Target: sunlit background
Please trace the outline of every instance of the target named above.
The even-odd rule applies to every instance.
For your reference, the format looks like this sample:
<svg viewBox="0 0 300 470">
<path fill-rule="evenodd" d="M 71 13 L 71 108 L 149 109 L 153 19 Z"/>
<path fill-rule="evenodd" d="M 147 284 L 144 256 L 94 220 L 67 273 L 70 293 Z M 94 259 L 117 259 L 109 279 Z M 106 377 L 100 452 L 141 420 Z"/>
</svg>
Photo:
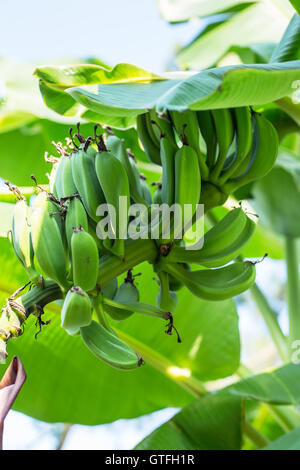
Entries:
<svg viewBox="0 0 300 470">
<path fill-rule="evenodd" d="M 1 2 L 0 57 L 32 62 L 38 64 L 60 60 L 67 63 L 69 59 L 78 59 L 88 57 L 96 57 L 111 65 L 121 62 L 129 62 L 155 72 L 164 71 L 175 67 L 172 58 L 174 52 L 179 45 L 188 43 L 199 31 L 203 24 L 198 20 L 186 24 L 170 26 L 160 18 L 155 0 L 113 0 L 109 2 L 101 0 L 45 0 L 41 3 L 35 0 L 19 1 L 12 2 Z M 61 424 L 52 425 L 40 422 L 11 410 L 5 424 L 4 449 L 54 449 L 62 447 L 66 449 L 130 449 L 154 429 L 173 415 L 178 410 L 168 409 L 133 420 L 123 420 L 107 425 L 92 427 L 75 425 L 71 427 Z M 242 296 L 239 302 L 239 309 L 243 351 L 241 358 L 250 365 L 254 362 L 257 371 L 257 358 L 264 356 L 264 364 L 274 361 L 274 351 L 263 322 L 254 305 L 249 302 L 245 303 Z M 267 260 L 262 264 L 257 266 L 257 282 L 272 299 L 282 297 L 282 285 L 284 281 L 283 262 Z M 277 301 L 275 306 L 280 315 L 281 326 L 285 329 L 286 315 L 283 302 Z"/>
</svg>

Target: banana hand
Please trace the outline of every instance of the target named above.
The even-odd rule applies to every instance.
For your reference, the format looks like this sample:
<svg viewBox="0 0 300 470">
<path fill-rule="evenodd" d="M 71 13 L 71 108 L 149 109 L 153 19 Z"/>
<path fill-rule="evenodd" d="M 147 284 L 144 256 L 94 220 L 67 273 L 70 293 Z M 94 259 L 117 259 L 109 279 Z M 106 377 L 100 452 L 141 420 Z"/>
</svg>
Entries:
<svg viewBox="0 0 300 470">
<path fill-rule="evenodd" d="M 270 121 L 263 116 L 257 113 L 253 114 L 254 126 L 254 136 L 251 157 L 247 168 L 244 173 L 237 177 L 228 181 L 223 187 L 225 192 L 229 193 L 234 191 L 238 188 L 248 183 L 264 176 L 270 171 L 274 164 L 278 153 L 278 148 L 279 144 L 277 131 L 276 130 Z"/>
<path fill-rule="evenodd" d="M 237 257 L 242 251 L 247 243 L 253 235 L 255 228 L 255 223 L 245 214 L 241 208 L 236 208 L 228 213 L 226 216 L 204 235 L 204 246 L 200 249 L 185 249 L 184 247 L 174 246 L 166 258 L 168 262 L 176 263 L 181 262 L 199 264 L 206 267 L 216 267 L 223 266 Z"/>
</svg>

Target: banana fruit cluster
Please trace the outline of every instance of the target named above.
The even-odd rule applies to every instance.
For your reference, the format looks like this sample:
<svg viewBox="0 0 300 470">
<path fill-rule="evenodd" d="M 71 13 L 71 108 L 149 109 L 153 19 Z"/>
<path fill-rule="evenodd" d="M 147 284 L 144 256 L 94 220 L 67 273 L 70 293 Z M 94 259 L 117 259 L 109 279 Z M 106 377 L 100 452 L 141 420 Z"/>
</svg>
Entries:
<svg viewBox="0 0 300 470">
<path fill-rule="evenodd" d="M 181 200 L 180 191 L 186 196 L 186 201 L 194 201 L 204 204 L 205 212 L 213 207 L 224 203 L 230 194 L 246 184 L 264 176 L 272 168 L 278 153 L 278 135 L 272 123 L 262 115 L 248 107 L 231 108 L 200 111 L 170 111 L 163 115 L 159 115 L 153 110 L 137 116 L 137 129 L 139 138 L 150 161 L 162 167 L 162 179 L 161 194 L 163 202 L 174 203 Z M 186 170 L 181 169 L 182 160 L 187 152 L 190 164 Z M 187 193 L 196 187 L 201 193 L 199 198 L 196 189 L 192 195 Z M 198 159 L 198 169 L 195 169 L 195 159 Z M 201 188 L 198 182 L 201 178 Z"/>
<path fill-rule="evenodd" d="M 200 250 L 197 246 L 186 249 L 184 239 L 175 239 L 175 227 L 169 239 L 129 241 L 128 228 L 131 219 L 128 210 L 131 203 L 143 205 L 148 213 L 154 203 L 191 205 L 194 214 L 197 204 L 204 202 L 210 208 L 223 203 L 231 191 L 263 175 L 270 169 L 276 157 L 278 141 L 274 128 L 265 118 L 246 108 L 180 113 L 174 110 L 166 116 L 160 116 L 153 110 L 137 117 L 137 128 L 139 137 L 145 151 L 151 161 L 162 166 L 162 179 L 153 195 L 144 177 L 140 172 L 134 157 L 126 148 L 125 142 L 112 133 L 97 135 L 85 139 L 78 131 L 69 148 L 58 146 L 61 158 L 54 158 L 49 180 L 49 192 L 41 189 L 29 207 L 18 191 L 18 200 L 14 209 L 10 239 L 16 255 L 24 267 L 33 286 L 30 292 L 31 305 L 25 308 L 28 313 L 35 311 L 44 312 L 43 291 L 50 282 L 59 287 L 63 301 L 60 326 L 71 336 L 80 336 L 92 353 L 111 366 L 126 370 L 142 365 L 142 359 L 132 347 L 124 342 L 110 326 L 109 319 L 115 322 L 127 320 L 134 314 L 145 314 L 168 321 L 166 333 L 171 334 L 175 330 L 173 317 L 178 301 L 176 292 L 185 285 L 195 296 L 209 300 L 223 300 L 242 293 L 253 284 L 255 277 L 254 263 L 235 260 L 254 232 L 255 224 L 240 207 L 233 210 L 205 234 L 204 245 Z M 144 259 L 151 263 L 160 289 L 154 305 L 141 302 L 132 269 L 142 261 L 138 256 L 150 242 L 155 255 Z M 98 226 L 105 218 L 98 208 L 103 204 L 115 208 L 116 216 L 109 219 L 110 237 L 99 238 Z M 117 278 L 121 273 L 128 273 L 119 286 Z M 34 303 L 35 291 L 38 297 Z M 119 216 L 125 211 L 126 217 Z"/>
</svg>

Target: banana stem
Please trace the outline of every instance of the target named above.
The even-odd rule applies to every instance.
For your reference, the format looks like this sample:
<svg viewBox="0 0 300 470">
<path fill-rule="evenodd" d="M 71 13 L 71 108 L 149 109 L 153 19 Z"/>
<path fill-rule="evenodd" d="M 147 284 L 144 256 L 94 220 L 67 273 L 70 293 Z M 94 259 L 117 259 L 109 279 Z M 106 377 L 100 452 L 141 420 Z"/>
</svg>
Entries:
<svg viewBox="0 0 300 470">
<path fill-rule="evenodd" d="M 103 303 L 109 306 L 117 308 L 123 310 L 133 310 L 135 313 L 140 314 L 146 315 L 165 320 L 167 320 L 170 318 L 168 316 L 169 312 L 161 311 L 155 310 L 157 309 L 152 309 L 152 305 L 144 304 L 140 302 L 137 302 L 138 305 L 133 304 L 124 302 L 125 303 L 121 303 L 105 297 L 103 297 Z M 139 309 L 135 309 L 135 305 L 136 307 L 140 306 Z M 151 310 L 148 310 L 150 306 Z"/>
<path fill-rule="evenodd" d="M 125 247 L 125 255 L 124 260 L 118 257 L 110 254 L 100 259 L 100 264 L 98 282 L 101 286 L 139 264 L 146 261 L 153 263 L 158 255 L 158 250 L 154 241 L 150 239 L 140 239 L 136 240 L 129 240 Z"/>
<path fill-rule="evenodd" d="M 63 298 L 63 294 L 60 287 L 53 281 L 46 280 L 44 287 L 37 286 L 33 287 L 30 291 L 15 299 L 15 298 L 24 288 L 20 289 L 7 300 L 6 305 L 2 310 L 0 320 L 0 363 L 6 362 L 7 354 L 6 349 L 9 339 L 13 337 L 17 337 L 22 334 L 22 324 L 27 320 L 28 316 L 39 308 L 38 314 L 41 315 L 43 307 L 47 304 L 56 300 Z"/>
<path fill-rule="evenodd" d="M 179 368 L 173 363 L 162 355 L 138 340 L 128 335 L 123 331 L 115 329 L 118 335 L 118 337 L 134 348 L 143 358 L 145 362 L 172 380 L 190 393 L 195 397 L 204 396 L 207 392 L 202 383 L 191 375 L 189 370 Z"/>
<path fill-rule="evenodd" d="M 111 328 L 108 322 L 104 311 L 103 306 L 101 302 L 94 302 L 94 307 L 99 323 L 105 327 L 106 329 L 111 330 Z"/>
<path fill-rule="evenodd" d="M 247 421 L 245 421 L 244 426 L 244 431 L 248 439 L 255 445 L 257 449 L 260 449 L 268 445 L 270 442 L 268 439 L 257 430 Z"/>
<path fill-rule="evenodd" d="M 287 297 L 289 317 L 289 338 L 290 356 L 293 351 L 293 345 L 296 340 L 300 341 L 300 290 L 299 269 L 298 260 L 297 239 L 290 237 L 285 237 L 285 252 L 287 268 Z"/>
<path fill-rule="evenodd" d="M 277 320 L 276 313 L 272 309 L 269 304 L 266 298 L 256 283 L 250 288 L 250 293 L 258 308 L 263 318 L 279 354 L 283 362 L 288 362 L 288 350 L 287 339 L 284 335 Z"/>
</svg>

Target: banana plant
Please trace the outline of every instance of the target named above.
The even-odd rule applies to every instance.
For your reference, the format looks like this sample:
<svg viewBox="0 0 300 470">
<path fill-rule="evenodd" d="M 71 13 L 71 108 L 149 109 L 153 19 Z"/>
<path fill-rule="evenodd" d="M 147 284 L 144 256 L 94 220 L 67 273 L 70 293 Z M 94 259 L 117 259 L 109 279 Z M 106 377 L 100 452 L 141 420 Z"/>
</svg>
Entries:
<svg viewBox="0 0 300 470">
<path fill-rule="evenodd" d="M 273 49 L 269 62 L 226 66 L 190 73 L 157 75 L 127 64 L 120 64 L 113 68 L 97 64 L 40 67 L 35 71 L 45 103 L 56 113 L 100 123 L 105 127 L 95 126 L 93 133 L 84 133 L 78 126 L 76 136 L 71 133 L 67 146 L 57 144 L 58 156 L 51 158 L 50 189 L 35 182 L 35 188 L 22 189 L 9 182 L 11 198 L 5 193 L 2 200 L 7 202 L 17 198 L 10 231 L 11 249 L 7 240 L 1 240 L 3 262 L 14 267 L 6 284 L 6 302 L 0 318 L 0 358 L 3 363 L 12 350 L 22 355 L 26 368 L 34 370 L 30 385 L 40 389 L 33 404 L 29 387 L 20 398 L 16 408 L 40 419 L 91 424 L 132 417 L 171 405 L 185 408 L 168 423 L 156 430 L 137 447 L 145 449 L 238 449 L 252 445 L 256 448 L 296 447 L 300 428 L 297 352 L 294 347 L 299 331 L 299 285 L 296 249 L 297 222 L 293 220 L 297 205 L 291 205 L 291 212 L 273 215 L 273 189 L 285 182 L 286 196 L 297 200 L 297 167 L 292 160 L 282 162 L 280 142 L 298 131 L 297 105 L 290 104 L 300 69 L 298 57 L 300 22 L 294 15 L 281 41 Z M 197 203 L 204 204 L 206 229 L 203 248 L 186 249 L 187 238 L 176 242 L 177 223 L 166 238 L 160 218 L 158 242 L 145 238 L 124 241 L 121 237 L 99 240 L 97 207 L 101 201 L 118 207 L 117 195 L 146 203 L 146 213 L 155 201 L 193 206 L 189 222 L 193 224 Z M 228 211 L 228 203 L 244 191 L 252 197 L 258 213 L 265 214 L 268 228 L 286 237 L 290 322 L 289 339 L 284 335 L 267 300 L 255 284 L 255 261 L 242 258 L 257 225 L 241 207 Z M 237 312 L 232 298 L 249 289 L 260 308 L 284 364 L 273 372 L 254 375 L 240 363 L 240 346 Z M 235 374 L 243 379 L 216 393 L 210 394 L 205 383 Z M 155 194 L 140 170 L 149 169 L 157 176 Z M 50 378 L 59 368 L 65 371 L 59 385 Z M 140 386 L 151 391 L 146 400 L 134 392 Z M 266 430 L 257 425 L 263 409 L 266 414 Z M 123 226 L 119 218 L 109 227 L 114 234 Z M 232 8 L 237 2 L 223 3 L 218 11 Z M 279 435 L 276 441 L 268 426 L 274 424 Z M 58 386 L 63 400 L 52 401 Z M 101 399 L 110 406 L 94 407 Z M 166 398 L 161 395 L 162 386 L 169 390 Z M 166 322 L 164 332 L 156 319 Z M 280 168 L 279 182 L 272 179 Z M 80 398 L 71 392 L 80 387 Z M 120 388 L 127 395 L 120 400 Z M 131 219 L 125 218 L 125 231 Z M 43 371 L 46 362 L 48 374 Z"/>
</svg>

